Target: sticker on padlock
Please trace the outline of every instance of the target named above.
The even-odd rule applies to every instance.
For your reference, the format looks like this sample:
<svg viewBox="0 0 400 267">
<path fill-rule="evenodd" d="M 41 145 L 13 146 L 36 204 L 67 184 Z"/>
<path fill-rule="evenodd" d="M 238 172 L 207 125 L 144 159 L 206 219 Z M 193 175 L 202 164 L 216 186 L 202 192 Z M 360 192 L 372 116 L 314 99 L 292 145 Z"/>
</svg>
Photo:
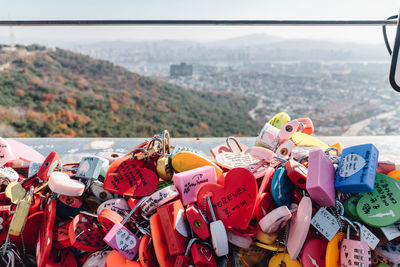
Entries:
<svg viewBox="0 0 400 267">
<path fill-rule="evenodd" d="M 107 250 L 101 250 L 91 254 L 85 262 L 82 267 L 104 267 L 108 256 L 111 251 Z"/>
<path fill-rule="evenodd" d="M 138 252 L 139 246 L 139 238 L 124 226 L 129 219 L 135 212 L 137 208 L 138 208 L 145 198 L 142 198 L 124 219 L 121 223 L 115 223 L 114 225 L 104 237 L 104 241 L 111 247 L 127 258 L 129 260 L 133 260 Z"/>
<path fill-rule="evenodd" d="M 367 243 L 365 242 L 350 239 L 350 230 L 350 226 L 348 226 L 347 233 L 347 238 L 343 239 L 341 243 L 340 250 L 340 260 L 341 266 L 345 267 L 350 266 L 371 266 L 371 253 Z M 351 227 L 355 227 L 354 225 Z"/>
<path fill-rule="evenodd" d="M 134 197 L 146 196 L 153 193 L 157 186 L 158 182 L 158 178 L 155 172 L 147 168 L 142 167 L 145 162 L 133 158 L 132 155 L 129 155 L 124 157 L 113 162 L 110 166 L 105 177 L 104 184 L 104 189 L 110 192 L 115 193 L 126 196 Z"/>
<path fill-rule="evenodd" d="M 162 227 L 159 216 L 156 212 L 155 214 L 154 213 L 150 218 L 150 223 L 151 235 L 153 240 L 153 244 L 158 263 L 161 267 L 173 267 L 176 259 L 176 256 L 170 255 L 167 246 L 166 240 L 163 232 Z"/>
<path fill-rule="evenodd" d="M 287 222 L 291 219 L 292 215 L 292 212 L 286 207 L 288 206 L 282 206 L 273 210 L 267 214 L 259 221 L 259 225 L 262 231 L 266 233 L 273 233 L 286 226 Z"/>
<path fill-rule="evenodd" d="M 210 231 L 211 239 L 214 251 L 218 257 L 224 256 L 228 254 L 229 252 L 229 248 L 228 239 L 226 231 L 224 224 L 221 220 L 217 220 L 214 213 L 214 210 L 209 197 L 205 197 L 213 220 L 210 224 Z"/>
<path fill-rule="evenodd" d="M 287 249 L 289 253 L 291 259 L 296 259 L 300 252 L 302 248 L 306 238 L 309 230 L 312 213 L 312 203 L 310 197 L 303 197 L 298 206 L 296 214 L 292 218 L 290 224 L 289 232 L 288 234 Z"/>
<path fill-rule="evenodd" d="M 105 201 L 98 206 L 97 211 L 96 213 L 99 214 L 101 213 L 103 209 L 109 209 L 115 212 L 124 217 L 129 213 L 130 208 L 127 201 L 125 199 L 121 198 L 116 198 Z"/>
<path fill-rule="evenodd" d="M 321 150 L 317 150 L 309 153 L 308 166 L 308 171 L 307 175 L 306 188 L 312 199 L 314 201 L 319 205 L 323 207 L 335 206 L 335 189 L 334 185 L 335 173 L 335 169 L 329 157 Z"/>
<path fill-rule="evenodd" d="M 308 170 L 305 166 L 298 162 L 294 160 L 290 159 L 284 164 L 287 174 L 287 175 L 293 183 L 302 189 L 306 189 L 306 182 L 307 180 Z"/>
<path fill-rule="evenodd" d="M 124 255 L 120 254 L 118 251 L 114 250 L 108 254 L 105 267 L 123 266 L 128 267 L 141 267 L 141 265 L 139 262 L 127 259 Z"/>
<path fill-rule="evenodd" d="M 241 236 L 234 233 L 230 231 L 227 231 L 228 242 L 240 248 L 250 248 L 250 247 L 252 244 L 253 240 L 251 237 L 247 236 Z"/>
<path fill-rule="evenodd" d="M 4 139 L 0 137 L 0 167 L 4 166 L 5 164 L 13 158 L 13 153 L 11 148 L 8 142 Z"/>
<path fill-rule="evenodd" d="M 281 112 L 276 114 L 267 122 L 272 125 L 278 129 L 280 129 L 287 123 L 291 120 L 290 116 L 285 112 Z"/>
<path fill-rule="evenodd" d="M 53 227 L 55 219 L 56 213 L 56 199 L 48 199 L 44 212 L 41 228 L 39 232 L 39 236 L 36 245 L 36 259 L 38 267 L 44 267 L 47 263 L 49 259 L 51 251 L 53 239 Z"/>
<path fill-rule="evenodd" d="M 375 146 L 371 144 L 354 146 L 343 149 L 335 181 L 335 188 L 342 193 L 358 193 L 371 192 L 374 188 L 375 179 L 378 161 L 379 152 Z"/>
<path fill-rule="evenodd" d="M 98 179 L 98 178 L 103 167 L 103 165 L 108 166 L 108 163 L 106 159 L 96 156 L 89 156 L 87 157 L 83 157 L 76 172 L 76 177 L 87 179 L 94 179 L 94 180 Z"/>
<path fill-rule="evenodd" d="M 43 181 L 47 181 L 50 177 L 51 173 L 57 168 L 60 163 L 60 158 L 58 154 L 54 151 L 52 151 L 46 158 L 43 162 L 37 173 L 37 176 Z"/>
<path fill-rule="evenodd" d="M 275 202 L 278 206 L 289 205 L 292 203 L 292 197 L 291 193 L 293 186 L 294 188 L 293 184 L 287 175 L 286 170 L 286 169 L 281 167 L 281 168 L 276 169 L 276 170 L 273 176 L 271 187 L 272 195 Z"/>
<path fill-rule="evenodd" d="M 71 221 L 62 221 L 55 225 L 54 226 L 53 243 L 54 248 L 60 249 L 69 247 L 71 246 L 71 242 L 69 236 L 68 237 L 69 231 L 69 225 Z"/>
<path fill-rule="evenodd" d="M 243 229 L 247 228 L 252 217 L 254 211 L 257 194 L 257 184 L 254 175 L 246 169 L 242 168 L 236 168 L 229 171 L 225 177 L 223 186 L 218 184 L 206 184 L 202 186 L 197 195 L 197 203 L 200 209 L 204 211 L 206 203 L 203 200 L 210 195 L 212 196 L 211 200 L 213 204 L 216 216 L 220 220 L 228 227 Z"/>
<path fill-rule="evenodd" d="M 77 249 L 89 252 L 94 252 L 102 248 L 105 244 L 103 240 L 105 233 L 95 222 L 96 219 L 93 217 L 81 213 L 76 216 L 69 225 L 69 231 L 68 231 L 70 239 L 71 245 Z"/>
<path fill-rule="evenodd" d="M 256 139 L 256 144 L 261 145 L 269 149 L 274 150 L 278 145 L 278 139 L 279 129 L 268 123 L 264 125 L 264 126 Z"/>
<path fill-rule="evenodd" d="M 296 120 L 292 120 L 284 125 L 280 130 L 278 134 L 278 140 L 279 144 L 281 144 L 285 142 L 296 132 L 300 125 L 300 123 Z"/>
<path fill-rule="evenodd" d="M 193 152 L 187 151 L 182 151 L 177 153 L 173 156 L 171 161 L 173 169 L 177 172 L 181 172 L 205 166 L 211 166 L 215 168 L 216 173 L 217 177 L 221 176 L 223 172 L 222 172 L 221 168 L 214 163 L 199 154 Z"/>
<path fill-rule="evenodd" d="M 169 203 L 158 208 L 157 212 L 159 215 L 164 234 L 166 238 L 168 248 L 171 255 L 176 255 L 184 253 L 189 233 L 187 225 L 187 221 L 184 208 L 180 200 L 176 200 L 176 201 Z"/>
<path fill-rule="evenodd" d="M 189 225 L 194 232 L 199 238 L 204 240 L 208 238 L 210 234 L 209 231 L 208 222 L 206 218 L 202 213 L 196 206 L 192 204 L 193 205 L 188 205 L 186 208 L 186 215 Z"/>
<path fill-rule="evenodd" d="M 366 224 L 375 227 L 384 227 L 394 223 L 400 219 L 400 182 L 383 174 L 376 173 L 375 186 L 374 190 L 369 193 L 364 193 L 357 204 L 357 213 L 360 219 Z"/>
<path fill-rule="evenodd" d="M 183 205 L 187 205 L 192 203 L 196 201 L 196 197 L 199 190 L 201 186 L 207 183 L 212 183 L 217 184 L 217 178 L 215 170 L 211 165 L 202 167 L 178 173 L 173 175 L 174 184 L 180 195 L 181 200 Z"/>
<path fill-rule="evenodd" d="M 279 267 L 283 265 L 283 266 L 290 267 L 300 267 L 302 266 L 297 260 L 290 257 L 289 256 L 288 254 L 282 253 L 278 253 L 278 254 L 272 257 L 271 258 L 269 262 L 268 267 Z"/>
<path fill-rule="evenodd" d="M 301 252 L 302 266 L 307 267 L 321 266 L 325 266 L 325 257 L 327 245 L 328 243 L 325 241 L 321 239 L 312 239 L 305 243 Z"/>
<path fill-rule="evenodd" d="M 56 193 L 65 195 L 70 196 L 81 196 L 83 193 L 85 188 L 85 184 L 77 180 L 71 178 L 70 176 L 63 172 L 52 172 L 48 180 L 48 185 L 51 190 Z"/>
<path fill-rule="evenodd" d="M 179 193 L 174 185 L 173 185 L 162 188 L 158 191 L 155 192 L 144 200 L 141 205 L 141 209 L 145 216 L 151 213 L 159 207 L 160 207 L 166 203 L 178 197 L 179 197 Z"/>
</svg>

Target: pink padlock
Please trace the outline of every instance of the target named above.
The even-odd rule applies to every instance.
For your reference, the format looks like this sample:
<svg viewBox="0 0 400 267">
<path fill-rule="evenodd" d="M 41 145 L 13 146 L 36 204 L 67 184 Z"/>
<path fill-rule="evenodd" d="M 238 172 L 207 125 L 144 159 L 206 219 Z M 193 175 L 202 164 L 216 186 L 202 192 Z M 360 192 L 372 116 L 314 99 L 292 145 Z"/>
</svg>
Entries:
<svg viewBox="0 0 400 267">
<path fill-rule="evenodd" d="M 215 168 L 211 166 L 204 166 L 199 168 L 198 168 L 178 173 L 174 174 L 173 178 L 174 184 L 176 188 L 180 194 L 181 199 L 184 206 L 195 202 L 197 198 L 197 193 L 201 186 L 207 183 L 217 183 L 217 178 Z"/>
<path fill-rule="evenodd" d="M 103 240 L 111 247 L 116 250 L 125 257 L 129 260 L 133 260 L 136 255 L 137 255 L 139 247 L 140 241 L 131 231 L 127 229 L 124 225 L 135 212 L 137 208 L 138 208 L 145 198 L 142 198 L 130 212 L 125 218 L 122 223 L 115 223 L 114 225 L 104 238 Z"/>
<path fill-rule="evenodd" d="M 270 162 L 271 162 L 276 155 L 275 154 L 272 150 L 263 147 L 255 146 L 249 150 L 250 155 L 257 159 L 262 160 L 269 163 Z"/>
<path fill-rule="evenodd" d="M 268 123 L 266 123 L 258 136 L 256 140 L 257 144 L 261 144 L 261 145 L 271 149 L 275 149 L 278 145 L 278 137 L 279 129 Z"/>
<path fill-rule="evenodd" d="M 335 191 L 334 184 L 335 174 L 335 170 L 331 160 L 322 150 L 317 150 L 309 153 L 308 167 L 308 171 L 306 183 L 306 188 L 312 199 L 319 205 L 324 207 L 333 206 L 335 205 Z"/>
<path fill-rule="evenodd" d="M 273 210 L 267 214 L 259 221 L 259 225 L 262 231 L 266 233 L 271 233 L 275 232 L 284 227 L 291 218 L 292 216 L 292 212 L 286 207 L 288 206 L 282 206 Z"/>
<path fill-rule="evenodd" d="M 289 139 L 297 130 L 300 125 L 300 123 L 296 120 L 292 120 L 283 126 L 281 130 L 279 131 L 278 136 L 278 140 L 280 144 L 281 144 Z"/>
</svg>

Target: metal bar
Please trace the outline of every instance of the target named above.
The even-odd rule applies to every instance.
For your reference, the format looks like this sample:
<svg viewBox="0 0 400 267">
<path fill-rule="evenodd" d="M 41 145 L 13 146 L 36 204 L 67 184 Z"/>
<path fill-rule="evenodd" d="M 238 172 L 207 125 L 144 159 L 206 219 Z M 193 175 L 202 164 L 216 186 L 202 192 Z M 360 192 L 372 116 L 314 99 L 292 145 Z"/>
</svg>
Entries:
<svg viewBox="0 0 400 267">
<path fill-rule="evenodd" d="M 102 25 L 107 26 L 122 26 L 126 25 L 131 26 L 251 26 L 329 26 L 381 26 L 383 25 L 392 26 L 397 24 L 397 20 L 0 20 L 0 26 L 98 26 Z"/>
</svg>

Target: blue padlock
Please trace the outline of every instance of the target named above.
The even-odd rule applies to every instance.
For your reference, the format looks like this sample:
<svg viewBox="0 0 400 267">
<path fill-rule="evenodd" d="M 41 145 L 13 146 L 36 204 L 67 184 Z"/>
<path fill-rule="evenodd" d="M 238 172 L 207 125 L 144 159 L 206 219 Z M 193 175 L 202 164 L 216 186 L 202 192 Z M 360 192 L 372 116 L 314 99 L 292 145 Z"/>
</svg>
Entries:
<svg viewBox="0 0 400 267">
<path fill-rule="evenodd" d="M 354 146 L 343 149 L 338 169 L 337 170 L 335 182 L 335 186 L 337 190 L 343 193 L 358 193 L 371 192 L 374 188 L 376 173 L 377 169 L 379 152 L 373 144 L 366 144 L 362 145 Z"/>
<path fill-rule="evenodd" d="M 281 167 L 276 170 L 273 177 L 271 187 L 272 195 L 274 200 L 278 206 L 282 206 L 284 205 L 289 206 L 292 202 L 292 190 L 294 187 L 294 185 L 287 175 L 286 170 L 285 168 Z"/>
</svg>

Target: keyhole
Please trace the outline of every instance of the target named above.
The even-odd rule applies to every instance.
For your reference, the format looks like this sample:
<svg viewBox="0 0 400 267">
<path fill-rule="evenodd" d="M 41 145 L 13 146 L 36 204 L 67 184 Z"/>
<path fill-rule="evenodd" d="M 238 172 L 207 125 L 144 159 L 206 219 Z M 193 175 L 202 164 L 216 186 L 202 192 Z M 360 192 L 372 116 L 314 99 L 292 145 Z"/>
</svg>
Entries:
<svg viewBox="0 0 400 267">
<path fill-rule="evenodd" d="M 293 127 L 291 125 L 287 125 L 285 128 L 286 131 L 288 132 L 292 132 L 293 131 Z"/>
<path fill-rule="evenodd" d="M 73 203 L 73 199 L 71 198 L 67 198 L 66 200 L 66 204 L 69 205 L 71 205 Z"/>
<path fill-rule="evenodd" d="M 286 263 L 284 261 L 281 261 L 280 265 L 279 263 L 279 267 L 286 267 Z"/>
<path fill-rule="evenodd" d="M 116 158 L 120 156 L 117 154 L 112 154 L 110 155 L 112 158 Z"/>
<path fill-rule="evenodd" d="M 193 222 L 193 226 L 196 228 L 200 228 L 202 226 L 202 222 L 198 219 Z"/>
<path fill-rule="evenodd" d="M 285 156 L 287 155 L 289 151 L 288 150 L 287 148 L 282 148 L 280 151 L 281 154 Z"/>
<path fill-rule="evenodd" d="M 107 197 L 107 193 L 105 192 L 101 192 L 99 195 L 100 198 L 103 199 Z"/>
</svg>

